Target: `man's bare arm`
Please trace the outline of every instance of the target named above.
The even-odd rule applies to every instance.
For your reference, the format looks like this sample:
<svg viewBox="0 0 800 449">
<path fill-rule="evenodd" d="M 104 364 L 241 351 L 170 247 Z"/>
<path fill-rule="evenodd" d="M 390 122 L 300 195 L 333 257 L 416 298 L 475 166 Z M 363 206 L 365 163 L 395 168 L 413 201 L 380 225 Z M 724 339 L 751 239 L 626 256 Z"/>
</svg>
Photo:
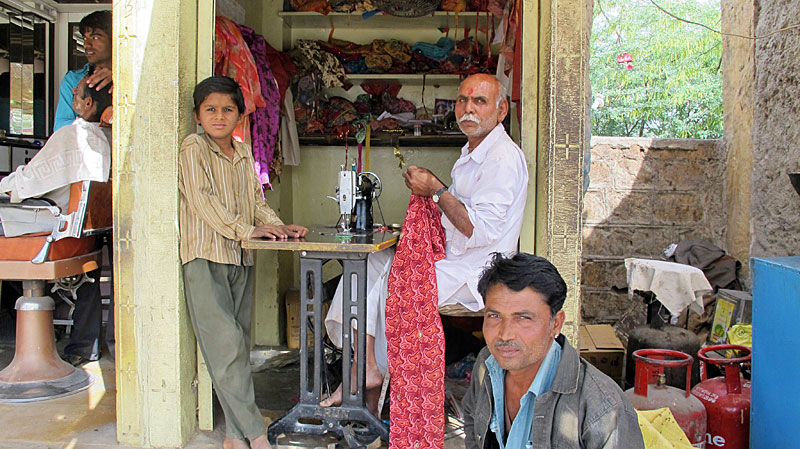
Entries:
<svg viewBox="0 0 800 449">
<path fill-rule="evenodd" d="M 468 238 L 471 238 L 474 230 L 474 226 L 471 222 L 466 207 L 457 198 L 448 191 L 446 191 L 441 196 L 439 200 L 438 205 L 442 211 L 456 228 L 460 232 Z"/>
</svg>

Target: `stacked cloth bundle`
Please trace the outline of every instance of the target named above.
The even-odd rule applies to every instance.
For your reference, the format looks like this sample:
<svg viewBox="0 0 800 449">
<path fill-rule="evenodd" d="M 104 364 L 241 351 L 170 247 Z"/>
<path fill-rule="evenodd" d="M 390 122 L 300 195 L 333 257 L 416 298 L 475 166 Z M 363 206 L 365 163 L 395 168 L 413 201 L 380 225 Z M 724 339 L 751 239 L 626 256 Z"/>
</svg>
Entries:
<svg viewBox="0 0 800 449">
<path fill-rule="evenodd" d="M 342 97 L 320 98 L 316 97 L 314 92 L 317 87 L 311 77 L 309 76 L 300 79 L 297 86 L 298 92 L 294 110 L 298 128 L 302 134 L 307 135 L 318 133 L 341 138 L 355 135 L 359 143 L 365 140 L 365 127 L 361 125 L 369 123 L 373 131 L 386 130 L 395 130 L 400 128 L 398 121 L 394 119 L 375 120 L 385 112 L 395 115 L 400 114 L 410 114 L 410 118 L 414 118 L 416 108 L 413 103 L 397 96 L 402 85 L 365 82 L 360 85 L 366 93 L 359 95 L 354 102 Z"/>
<path fill-rule="evenodd" d="M 445 257 L 445 235 L 439 210 L 430 197 L 412 195 L 403 226 L 403 236 L 398 244 L 388 281 L 388 297 L 386 303 L 386 332 L 391 393 L 391 406 L 390 448 L 441 449 L 444 444 L 444 369 L 444 334 L 438 310 L 438 293 L 435 263 Z"/>
<path fill-rule="evenodd" d="M 345 72 L 349 74 L 425 73 L 434 74 L 447 73 L 460 74 L 487 71 L 496 66 L 496 58 L 489 59 L 476 39 L 469 37 L 456 41 L 443 36 L 436 44 L 417 42 L 413 47 L 406 43 L 396 39 L 385 40 L 377 39 L 368 44 L 363 45 L 343 40 L 331 38 L 327 41 L 315 41 L 316 48 L 335 57 Z"/>
</svg>

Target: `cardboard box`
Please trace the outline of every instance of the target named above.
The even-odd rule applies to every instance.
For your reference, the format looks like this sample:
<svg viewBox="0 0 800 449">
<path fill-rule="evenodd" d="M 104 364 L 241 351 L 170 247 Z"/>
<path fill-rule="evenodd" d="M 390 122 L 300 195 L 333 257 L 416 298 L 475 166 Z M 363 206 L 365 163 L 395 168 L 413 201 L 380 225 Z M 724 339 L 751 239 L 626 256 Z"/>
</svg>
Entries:
<svg viewBox="0 0 800 449">
<path fill-rule="evenodd" d="M 293 289 L 288 291 L 285 296 L 286 320 L 286 335 L 287 347 L 290 349 L 299 349 L 300 345 L 300 311 L 301 307 L 299 290 Z M 313 348 L 313 333 L 309 331 L 308 338 L 308 345 Z M 323 320 L 327 313 L 329 305 L 324 303 L 322 312 Z M 323 323 L 323 336 L 325 331 Z"/>
<path fill-rule="evenodd" d="M 622 381 L 625 352 L 625 348 L 619 339 L 618 339 L 612 326 L 608 325 L 580 325 L 580 356 L 611 378 L 620 385 Z"/>
</svg>

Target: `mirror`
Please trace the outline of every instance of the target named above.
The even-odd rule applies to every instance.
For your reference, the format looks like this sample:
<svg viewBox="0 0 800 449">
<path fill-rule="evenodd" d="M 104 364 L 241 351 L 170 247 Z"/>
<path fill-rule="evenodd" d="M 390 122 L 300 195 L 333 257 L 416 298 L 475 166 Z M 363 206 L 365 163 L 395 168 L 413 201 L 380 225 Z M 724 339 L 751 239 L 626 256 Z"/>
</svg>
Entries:
<svg viewBox="0 0 800 449">
<path fill-rule="evenodd" d="M 48 132 L 47 93 L 47 78 L 46 73 L 49 23 L 33 14 L 20 12 L 0 4 L 0 129 L 11 135 L 36 136 L 46 136 Z"/>
</svg>

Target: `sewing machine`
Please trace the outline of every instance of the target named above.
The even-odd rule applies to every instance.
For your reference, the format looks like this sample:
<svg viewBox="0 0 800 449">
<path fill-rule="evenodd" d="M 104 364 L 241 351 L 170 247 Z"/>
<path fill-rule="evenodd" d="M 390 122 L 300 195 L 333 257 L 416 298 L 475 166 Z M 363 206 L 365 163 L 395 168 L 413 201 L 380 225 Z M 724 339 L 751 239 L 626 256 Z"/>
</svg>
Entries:
<svg viewBox="0 0 800 449">
<path fill-rule="evenodd" d="M 340 225 L 343 234 L 349 234 L 352 230 L 361 231 L 371 231 L 373 226 L 373 215 L 372 202 L 380 196 L 382 188 L 380 180 L 377 175 L 371 172 L 365 172 L 357 173 L 355 161 L 349 169 L 345 165 L 341 165 L 341 169 L 338 175 L 336 190 L 336 196 L 327 196 L 338 203 L 340 216 L 337 225 L 338 229 Z"/>
</svg>

